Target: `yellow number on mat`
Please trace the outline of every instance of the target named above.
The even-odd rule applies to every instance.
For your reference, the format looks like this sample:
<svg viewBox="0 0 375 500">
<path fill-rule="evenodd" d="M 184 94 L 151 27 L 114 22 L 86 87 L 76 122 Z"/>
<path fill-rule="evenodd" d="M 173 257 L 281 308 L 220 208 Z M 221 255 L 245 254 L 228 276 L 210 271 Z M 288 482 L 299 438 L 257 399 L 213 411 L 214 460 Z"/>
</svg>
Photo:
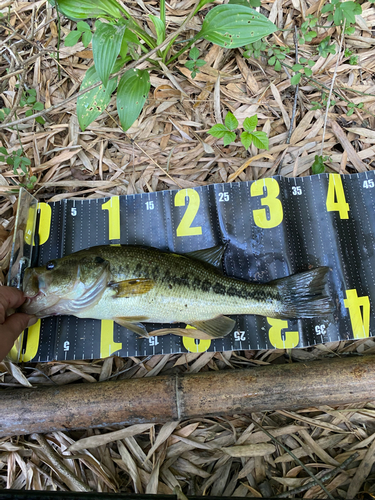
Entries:
<svg viewBox="0 0 375 500">
<path fill-rule="evenodd" d="M 39 245 L 43 245 L 48 239 L 50 234 L 51 218 L 52 211 L 51 210 L 51 206 L 46 203 L 42 202 L 37 204 L 37 209 L 40 209 L 39 230 Z M 32 227 L 34 219 L 35 213 L 35 208 L 31 207 L 26 225 L 25 236 L 25 242 L 29 245 L 31 245 Z M 32 243 L 35 245 L 35 242 Z"/>
<path fill-rule="evenodd" d="M 346 201 L 345 195 L 342 182 L 341 176 L 338 174 L 330 174 L 329 176 L 328 193 L 327 191 L 326 207 L 327 211 L 338 211 L 339 213 L 340 219 L 349 219 L 349 205 Z"/>
<path fill-rule="evenodd" d="M 257 226 L 265 229 L 277 227 L 283 221 L 283 208 L 280 200 L 278 197 L 280 190 L 278 182 L 272 178 L 267 178 L 253 182 L 251 186 L 250 193 L 252 197 L 264 195 L 264 188 L 266 188 L 266 196 L 261 199 L 261 206 L 268 206 L 269 210 L 269 218 L 267 218 L 267 212 L 265 208 L 253 210 L 254 221 Z"/>
<path fill-rule="evenodd" d="M 174 200 L 174 204 L 176 207 L 181 206 L 185 206 L 185 198 L 188 197 L 188 205 L 179 225 L 176 231 L 177 236 L 183 236 L 200 235 L 202 234 L 202 230 L 201 226 L 192 227 L 191 226 L 200 206 L 200 198 L 198 192 L 193 189 L 185 189 L 177 192 Z"/>
<path fill-rule="evenodd" d="M 22 353 L 22 347 L 24 336 L 24 331 L 11 350 L 9 354 L 10 359 L 15 362 L 28 362 L 32 360 L 36 356 L 39 346 L 40 336 L 41 320 L 39 319 L 34 325 L 28 328 L 27 341 L 26 345 L 26 349 L 24 353 Z M 21 346 L 21 351 L 19 354 L 19 358 L 17 361 L 18 352 L 17 343 L 20 342 Z"/>
<path fill-rule="evenodd" d="M 184 347 L 190 352 L 205 352 L 209 348 L 211 344 L 211 340 L 209 339 L 200 339 L 198 342 L 196 339 L 188 337 L 182 337 Z M 195 328 L 187 324 L 186 329 L 193 329 Z"/>
<path fill-rule="evenodd" d="M 115 342 L 113 337 L 114 331 L 114 322 L 111 320 L 102 320 L 101 323 L 100 358 L 110 357 L 113 353 L 122 349 L 122 343 Z"/>
<path fill-rule="evenodd" d="M 102 205 L 102 210 L 108 210 L 109 234 L 109 240 L 116 240 L 120 239 L 120 205 L 119 196 L 115 196 L 110 198 L 107 202 Z"/>
<path fill-rule="evenodd" d="M 354 338 L 362 338 L 369 337 L 370 311 L 370 302 L 368 296 L 358 297 L 356 289 L 352 289 L 350 290 L 346 290 L 346 294 L 347 298 L 343 300 L 345 307 L 349 309 L 349 312 L 353 334 Z"/>
<path fill-rule="evenodd" d="M 268 323 L 271 327 L 268 332 L 269 338 L 270 343 L 276 348 L 282 349 L 293 348 L 297 346 L 299 342 L 299 331 L 284 331 L 285 341 L 282 337 L 282 330 L 288 329 L 288 321 L 284 320 L 272 318 L 267 318 Z"/>
</svg>

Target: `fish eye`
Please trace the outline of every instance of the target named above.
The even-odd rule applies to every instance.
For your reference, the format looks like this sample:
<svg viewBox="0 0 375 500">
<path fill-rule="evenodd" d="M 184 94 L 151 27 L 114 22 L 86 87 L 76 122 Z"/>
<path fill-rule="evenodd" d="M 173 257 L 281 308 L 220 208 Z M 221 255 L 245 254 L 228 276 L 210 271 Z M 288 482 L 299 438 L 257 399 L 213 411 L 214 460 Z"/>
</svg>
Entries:
<svg viewBox="0 0 375 500">
<path fill-rule="evenodd" d="M 53 261 L 48 261 L 46 265 L 46 269 L 49 270 L 51 270 L 55 268 L 56 262 L 52 260 Z"/>
<path fill-rule="evenodd" d="M 105 259 L 101 258 L 100 256 L 96 256 L 94 262 L 97 264 L 101 264 L 105 262 Z"/>
</svg>

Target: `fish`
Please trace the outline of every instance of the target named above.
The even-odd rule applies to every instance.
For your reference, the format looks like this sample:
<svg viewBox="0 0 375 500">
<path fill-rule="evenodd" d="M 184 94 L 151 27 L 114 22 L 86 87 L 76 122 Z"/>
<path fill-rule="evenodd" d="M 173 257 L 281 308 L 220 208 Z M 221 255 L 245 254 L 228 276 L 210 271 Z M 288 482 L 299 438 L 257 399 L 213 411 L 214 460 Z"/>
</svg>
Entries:
<svg viewBox="0 0 375 500">
<path fill-rule="evenodd" d="M 157 331 L 160 335 L 170 333 L 198 338 L 220 338 L 232 332 L 236 324 L 231 315 L 256 315 L 285 319 L 319 317 L 331 313 L 332 305 L 329 295 L 325 292 L 328 267 L 319 267 L 266 283 L 246 281 L 225 275 L 220 269 L 225 245 L 184 254 L 178 254 L 148 247 L 126 245 L 116 246 L 109 245 L 88 248 L 49 262 L 44 266 L 25 269 L 23 291 L 26 298 L 22 311 L 40 318 L 57 315 L 72 315 L 79 318 L 104 319 L 112 320 L 124 327 L 144 337 L 155 334 L 147 332 L 144 323 L 185 323 L 194 329 L 171 328 Z"/>
</svg>

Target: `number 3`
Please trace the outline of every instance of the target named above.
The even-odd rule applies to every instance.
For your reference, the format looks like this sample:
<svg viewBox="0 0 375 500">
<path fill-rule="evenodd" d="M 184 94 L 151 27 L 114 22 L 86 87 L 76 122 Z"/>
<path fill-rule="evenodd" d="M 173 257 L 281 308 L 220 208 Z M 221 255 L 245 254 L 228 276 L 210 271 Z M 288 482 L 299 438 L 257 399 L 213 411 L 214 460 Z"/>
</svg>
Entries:
<svg viewBox="0 0 375 500">
<path fill-rule="evenodd" d="M 283 208 L 280 200 L 277 198 L 280 192 L 279 184 L 274 178 L 264 178 L 266 179 L 255 181 L 251 186 L 250 193 L 252 197 L 264 195 L 264 187 L 266 190 L 266 196 L 261 199 L 261 206 L 268 206 L 269 210 L 269 218 L 267 218 L 267 212 L 265 208 L 254 210 L 253 215 L 255 224 L 259 227 L 267 229 L 276 227 L 283 221 Z"/>
</svg>

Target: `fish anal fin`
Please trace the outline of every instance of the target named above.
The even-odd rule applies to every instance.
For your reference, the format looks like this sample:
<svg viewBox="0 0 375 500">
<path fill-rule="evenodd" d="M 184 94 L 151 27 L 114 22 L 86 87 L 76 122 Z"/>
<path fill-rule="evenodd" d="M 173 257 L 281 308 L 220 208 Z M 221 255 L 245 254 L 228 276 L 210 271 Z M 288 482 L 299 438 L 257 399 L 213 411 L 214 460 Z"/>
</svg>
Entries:
<svg viewBox="0 0 375 500">
<path fill-rule="evenodd" d="M 143 337 L 149 337 L 149 335 L 146 329 L 142 323 L 140 323 L 136 322 L 141 320 L 146 320 L 149 318 L 141 317 L 116 317 L 112 319 L 121 326 L 126 328 Z"/>
<path fill-rule="evenodd" d="M 218 338 L 223 337 L 231 333 L 236 323 L 233 319 L 221 315 L 212 319 L 204 321 L 194 321 L 189 324 L 198 330 L 200 330 L 209 335 L 210 338 Z"/>
<path fill-rule="evenodd" d="M 141 295 L 146 293 L 150 291 L 154 287 L 155 283 L 153 280 L 146 278 L 137 278 L 135 279 L 131 279 L 118 282 L 113 282 L 108 285 L 111 289 L 112 288 L 116 293 L 113 298 L 120 298 L 129 297 L 133 295 Z"/>
<path fill-rule="evenodd" d="M 149 336 L 162 336 L 166 335 L 171 334 L 183 337 L 187 337 L 196 339 L 203 340 L 207 339 L 208 340 L 213 337 L 202 331 L 198 330 L 194 328 L 189 329 L 179 328 L 166 328 L 164 329 L 156 330 L 149 333 Z"/>
<path fill-rule="evenodd" d="M 221 270 L 222 268 L 222 260 L 224 252 L 226 248 L 226 244 L 209 248 L 186 253 L 184 255 L 207 263 Z"/>
</svg>

